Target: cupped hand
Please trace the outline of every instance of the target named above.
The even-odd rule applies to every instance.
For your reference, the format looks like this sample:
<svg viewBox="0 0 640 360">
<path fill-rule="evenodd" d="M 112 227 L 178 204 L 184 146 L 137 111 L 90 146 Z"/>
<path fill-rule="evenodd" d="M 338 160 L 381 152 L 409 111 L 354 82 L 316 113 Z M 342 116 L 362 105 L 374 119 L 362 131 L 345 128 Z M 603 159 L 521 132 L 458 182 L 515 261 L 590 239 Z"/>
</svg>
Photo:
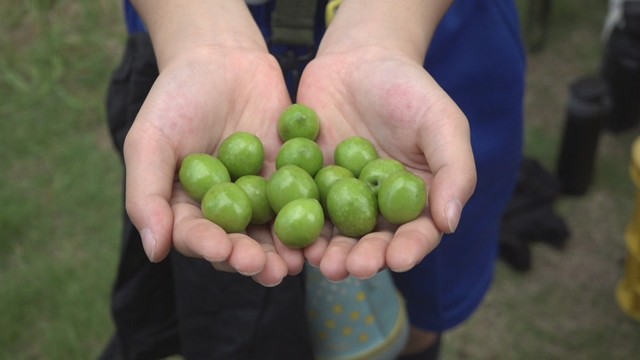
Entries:
<svg viewBox="0 0 640 360">
<path fill-rule="evenodd" d="M 280 145 L 275 124 L 280 113 L 290 102 L 279 66 L 273 57 L 264 51 L 244 48 L 210 47 L 202 46 L 174 59 L 162 69 L 126 138 L 124 150 L 126 173 L 126 210 L 141 234 L 145 251 L 151 261 L 157 262 L 166 257 L 172 246 L 185 255 L 207 259 L 218 270 L 234 271 L 250 276 L 264 285 L 276 285 L 284 276 L 301 271 L 304 259 L 300 251 L 289 250 L 275 243 L 268 226 L 249 227 L 246 234 L 227 234 L 218 226 L 203 218 L 198 204 L 188 197 L 176 179 L 176 173 L 183 158 L 190 153 L 202 152 L 214 154 L 221 141 L 235 131 L 250 131 L 263 140 L 265 151 L 264 177 L 273 171 L 275 155 Z"/>
<path fill-rule="evenodd" d="M 343 53 L 320 55 L 305 68 L 298 92 L 298 101 L 315 108 L 321 119 L 321 130 L 318 141 L 324 150 L 327 161 L 332 162 L 334 149 L 338 143 L 349 136 L 358 135 L 373 141 L 381 157 L 389 157 L 400 161 L 411 171 L 424 178 L 429 188 L 428 205 L 422 215 L 415 220 L 400 226 L 392 226 L 381 221 L 376 231 L 358 239 L 342 236 L 336 229 L 328 230 L 327 236 L 305 250 L 305 255 L 311 264 L 318 266 L 326 277 L 332 280 L 339 280 L 351 275 L 361 278 L 371 277 L 384 268 L 401 272 L 411 269 L 439 244 L 442 234 L 455 231 L 463 207 L 473 192 L 476 182 L 475 166 L 471 147 L 468 121 L 457 106 L 420 64 L 404 57 L 392 54 L 381 49 L 369 47 L 353 49 Z"/>
</svg>

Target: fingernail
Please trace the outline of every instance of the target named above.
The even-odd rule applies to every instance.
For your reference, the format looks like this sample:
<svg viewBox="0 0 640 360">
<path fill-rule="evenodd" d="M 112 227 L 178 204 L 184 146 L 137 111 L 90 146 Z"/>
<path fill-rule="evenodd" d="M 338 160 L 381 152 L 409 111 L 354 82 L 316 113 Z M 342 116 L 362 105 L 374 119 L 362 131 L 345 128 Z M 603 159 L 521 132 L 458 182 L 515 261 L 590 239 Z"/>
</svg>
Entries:
<svg viewBox="0 0 640 360">
<path fill-rule="evenodd" d="M 459 223 L 461 212 L 462 207 L 460 202 L 456 199 L 451 199 L 447 204 L 444 211 L 447 221 L 450 233 L 454 233 Z"/>
<path fill-rule="evenodd" d="M 343 283 L 346 278 L 346 277 L 342 279 L 338 280 L 333 280 L 325 277 L 325 279 L 329 281 L 330 283 L 334 284 L 338 284 Z"/>
<path fill-rule="evenodd" d="M 244 276 L 251 277 L 252 277 L 260 273 L 261 271 L 246 272 L 240 271 L 236 269 L 236 271 L 240 274 Z"/>
<path fill-rule="evenodd" d="M 144 250 L 147 256 L 151 262 L 155 262 L 154 258 L 156 246 L 156 238 L 149 228 L 145 228 L 141 233 L 141 238 Z"/>
<path fill-rule="evenodd" d="M 359 280 L 363 280 L 361 281 L 367 280 L 374 277 L 378 273 L 372 273 L 374 274 L 369 274 L 361 276 L 355 276 L 355 275 L 353 276 Z"/>
<path fill-rule="evenodd" d="M 283 280 L 284 279 L 281 279 L 275 283 L 271 284 L 262 283 L 258 281 L 255 277 L 252 277 L 253 279 L 261 285 L 267 288 L 272 288 L 277 286 L 281 284 Z"/>
</svg>

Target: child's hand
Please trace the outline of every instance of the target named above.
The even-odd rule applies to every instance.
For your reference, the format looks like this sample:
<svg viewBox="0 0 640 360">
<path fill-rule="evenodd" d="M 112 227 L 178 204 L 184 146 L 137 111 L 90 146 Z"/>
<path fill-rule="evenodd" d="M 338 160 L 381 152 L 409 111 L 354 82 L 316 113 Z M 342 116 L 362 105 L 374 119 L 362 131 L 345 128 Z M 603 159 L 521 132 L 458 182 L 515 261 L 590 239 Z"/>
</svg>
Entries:
<svg viewBox="0 0 640 360">
<path fill-rule="evenodd" d="M 265 177 L 273 168 L 273 161 L 280 145 L 275 124 L 280 113 L 290 102 L 279 66 L 273 57 L 261 51 L 223 47 L 203 47 L 174 59 L 164 67 L 138 115 L 126 139 L 124 151 L 126 170 L 126 207 L 129 215 L 142 235 L 145 251 L 152 262 L 164 259 L 172 246 L 185 255 L 203 258 L 211 262 L 218 270 L 233 271 L 252 276 L 263 285 L 276 285 L 284 276 L 301 271 L 304 259 L 301 252 L 287 249 L 281 245 L 277 253 L 270 229 L 265 226 L 248 227 L 247 234 L 227 234 L 218 226 L 203 218 L 198 203 L 188 198 L 176 178 L 181 160 L 190 153 L 201 152 L 214 153 L 222 140 L 233 132 L 248 131 L 260 137 L 265 147 Z"/>
<path fill-rule="evenodd" d="M 420 65 L 414 61 L 374 48 L 360 48 L 349 52 L 318 57 L 305 69 L 298 94 L 299 101 L 316 109 L 322 121 L 322 129 L 318 141 L 326 152 L 325 158 L 332 162 L 332 150 L 342 140 L 351 135 L 365 136 L 375 144 L 381 157 L 389 157 L 400 161 L 411 171 L 424 178 L 429 187 L 429 206 L 418 219 L 398 227 L 384 226 L 358 240 L 342 236 L 335 230 L 329 241 L 320 241 L 305 250 L 305 254 L 311 263 L 318 265 L 328 279 L 339 280 L 350 274 L 362 278 L 373 276 L 379 269 L 388 268 L 394 271 L 405 271 L 412 268 L 437 246 L 443 233 L 453 232 L 457 226 L 462 208 L 473 192 L 476 181 L 475 165 L 471 149 L 468 123 L 466 118 L 455 104 Z"/>
</svg>

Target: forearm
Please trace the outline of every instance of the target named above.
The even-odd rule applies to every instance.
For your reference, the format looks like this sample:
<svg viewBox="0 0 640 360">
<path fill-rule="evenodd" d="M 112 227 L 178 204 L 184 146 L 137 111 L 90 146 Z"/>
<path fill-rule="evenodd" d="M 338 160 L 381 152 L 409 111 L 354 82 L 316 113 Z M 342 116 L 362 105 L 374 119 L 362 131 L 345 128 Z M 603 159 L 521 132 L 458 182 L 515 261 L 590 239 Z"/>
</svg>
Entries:
<svg viewBox="0 0 640 360">
<path fill-rule="evenodd" d="M 178 0 L 131 0 L 141 16 L 151 36 L 160 70 L 174 58 L 196 48 L 206 46 L 215 46 L 260 49 L 267 51 L 264 40 L 247 7 L 246 3 L 242 0 L 224 0 L 190 1 L 186 2 Z"/>
<path fill-rule="evenodd" d="M 403 54 L 419 62 L 423 60 L 429 43 L 440 20 L 453 0 L 401 0 L 397 1 L 381 0 L 344 0 L 323 39 L 319 54 L 334 54 L 352 50 L 355 48 L 372 46 Z"/>
</svg>

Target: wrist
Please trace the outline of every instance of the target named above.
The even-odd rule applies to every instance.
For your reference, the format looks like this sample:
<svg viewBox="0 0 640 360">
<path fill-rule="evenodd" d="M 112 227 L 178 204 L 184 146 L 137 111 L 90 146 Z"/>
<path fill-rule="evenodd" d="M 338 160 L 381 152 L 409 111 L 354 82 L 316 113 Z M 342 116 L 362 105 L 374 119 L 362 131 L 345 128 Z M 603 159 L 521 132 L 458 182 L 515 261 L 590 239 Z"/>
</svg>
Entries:
<svg viewBox="0 0 640 360">
<path fill-rule="evenodd" d="M 260 52 L 268 54 L 268 50 L 264 41 L 260 41 L 237 34 L 226 33 L 222 36 L 218 37 L 205 34 L 201 37 L 195 36 L 188 40 L 176 42 L 174 46 L 159 47 L 155 45 L 158 41 L 154 41 L 154 49 L 158 62 L 158 67 L 160 71 L 172 64 L 186 58 L 197 59 L 200 55 L 204 59 L 210 56 L 219 57 L 226 53 L 251 52 Z"/>
<path fill-rule="evenodd" d="M 403 1 L 401 5 L 396 2 L 384 0 L 344 0 L 327 30 L 319 49 L 318 55 L 344 53 L 356 48 L 378 49 L 410 58 L 417 62 L 422 63 L 432 36 L 441 18 L 450 5 L 451 0 L 435 0 L 431 1 L 415 0 Z"/>
<path fill-rule="evenodd" d="M 244 0 L 214 0 L 184 4 L 179 0 L 131 0 L 140 14 L 150 34 L 160 69 L 187 53 L 205 48 L 238 49 L 268 51 L 262 34 L 253 19 Z"/>
</svg>

